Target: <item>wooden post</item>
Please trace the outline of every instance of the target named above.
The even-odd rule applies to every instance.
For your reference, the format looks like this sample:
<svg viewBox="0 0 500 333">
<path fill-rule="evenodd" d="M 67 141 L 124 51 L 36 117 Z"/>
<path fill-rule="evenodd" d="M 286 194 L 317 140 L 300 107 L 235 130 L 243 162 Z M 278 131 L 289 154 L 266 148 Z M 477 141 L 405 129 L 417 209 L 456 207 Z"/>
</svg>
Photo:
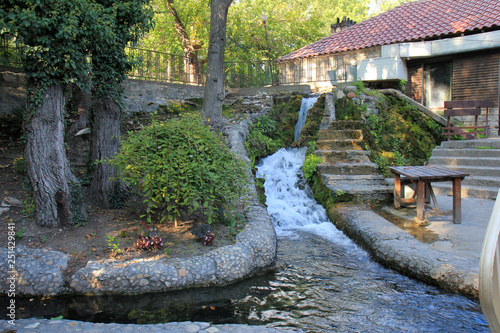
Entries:
<svg viewBox="0 0 500 333">
<path fill-rule="evenodd" d="M 395 174 L 394 177 L 394 205 L 396 209 L 400 209 L 401 207 L 401 183 L 400 176 L 399 174 Z"/>
<path fill-rule="evenodd" d="M 425 184 L 423 181 L 419 180 L 417 182 L 417 219 L 421 221 L 424 220 L 424 211 L 425 205 L 424 190 Z"/>
<path fill-rule="evenodd" d="M 453 194 L 453 223 L 456 224 L 461 224 L 461 179 L 459 178 L 454 178 L 453 181 L 453 190 L 452 188 Z"/>
</svg>

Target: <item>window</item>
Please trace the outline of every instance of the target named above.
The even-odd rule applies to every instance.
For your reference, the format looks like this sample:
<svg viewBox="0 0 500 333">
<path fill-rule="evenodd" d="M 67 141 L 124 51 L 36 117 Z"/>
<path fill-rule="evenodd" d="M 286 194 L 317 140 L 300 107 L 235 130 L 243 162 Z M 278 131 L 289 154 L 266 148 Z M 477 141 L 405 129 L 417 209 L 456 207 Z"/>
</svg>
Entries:
<svg viewBox="0 0 500 333">
<path fill-rule="evenodd" d="M 443 62 L 424 65 L 424 105 L 429 108 L 444 108 L 444 101 L 451 100 L 451 89 L 452 67 L 452 61 L 448 62 Z"/>
</svg>

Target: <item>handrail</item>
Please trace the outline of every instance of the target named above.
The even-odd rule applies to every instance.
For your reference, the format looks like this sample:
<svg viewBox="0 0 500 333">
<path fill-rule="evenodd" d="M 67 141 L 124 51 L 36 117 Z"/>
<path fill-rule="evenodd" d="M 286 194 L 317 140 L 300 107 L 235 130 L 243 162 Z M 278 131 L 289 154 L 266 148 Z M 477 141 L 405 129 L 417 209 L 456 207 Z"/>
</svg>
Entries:
<svg viewBox="0 0 500 333">
<path fill-rule="evenodd" d="M 500 241 L 500 190 L 499 190 L 487 228 L 484 239 L 480 258 L 479 277 L 479 295 L 482 311 L 488 323 L 491 332 L 500 332 Z"/>
</svg>

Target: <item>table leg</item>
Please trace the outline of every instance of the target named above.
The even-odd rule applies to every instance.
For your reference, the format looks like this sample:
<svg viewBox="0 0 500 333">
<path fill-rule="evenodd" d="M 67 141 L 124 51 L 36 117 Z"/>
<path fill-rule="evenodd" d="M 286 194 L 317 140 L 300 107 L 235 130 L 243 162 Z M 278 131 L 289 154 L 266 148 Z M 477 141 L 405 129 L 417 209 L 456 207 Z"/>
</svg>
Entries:
<svg viewBox="0 0 500 333">
<path fill-rule="evenodd" d="M 461 224 L 461 179 L 459 178 L 454 178 L 453 181 L 453 223 L 456 224 Z"/>
<path fill-rule="evenodd" d="M 401 207 L 401 181 L 400 176 L 399 174 L 395 174 L 394 179 L 394 205 L 396 209 L 400 209 Z"/>
<path fill-rule="evenodd" d="M 424 191 L 425 183 L 422 181 L 418 181 L 417 184 L 417 219 L 421 221 L 424 220 L 424 212 L 425 204 Z"/>
</svg>

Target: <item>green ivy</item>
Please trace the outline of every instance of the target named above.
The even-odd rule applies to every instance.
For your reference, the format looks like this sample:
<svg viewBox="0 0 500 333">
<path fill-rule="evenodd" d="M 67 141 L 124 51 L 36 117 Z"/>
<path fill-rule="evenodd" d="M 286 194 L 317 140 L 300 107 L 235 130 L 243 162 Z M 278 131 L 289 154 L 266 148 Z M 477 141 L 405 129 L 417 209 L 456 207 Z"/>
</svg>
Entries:
<svg viewBox="0 0 500 333">
<path fill-rule="evenodd" d="M 431 118 L 424 115 L 413 106 L 405 102 L 399 100 L 393 97 L 385 97 L 378 103 L 377 107 L 379 111 L 378 115 L 372 114 L 366 120 L 363 135 L 367 150 L 371 151 L 371 160 L 379 165 L 383 174 L 389 177 L 392 175 L 387 167 L 398 165 L 421 165 L 430 158 L 433 149 L 440 144 L 443 139 L 441 126 Z"/>
<path fill-rule="evenodd" d="M 180 216 L 181 210 L 186 209 L 190 212 L 199 210 L 206 214 L 210 224 L 214 218 L 214 214 L 232 202 L 245 192 L 248 177 L 245 172 L 245 163 L 236 157 L 223 142 L 222 138 L 208 129 L 198 115 L 188 115 L 181 118 L 176 118 L 163 122 L 158 122 L 154 116 L 151 125 L 131 134 L 124 140 L 120 151 L 110 163 L 118 168 L 124 181 L 134 187 L 140 189 L 144 196 L 148 214 L 161 213 L 162 219 L 167 218 L 173 220 Z"/>
</svg>

